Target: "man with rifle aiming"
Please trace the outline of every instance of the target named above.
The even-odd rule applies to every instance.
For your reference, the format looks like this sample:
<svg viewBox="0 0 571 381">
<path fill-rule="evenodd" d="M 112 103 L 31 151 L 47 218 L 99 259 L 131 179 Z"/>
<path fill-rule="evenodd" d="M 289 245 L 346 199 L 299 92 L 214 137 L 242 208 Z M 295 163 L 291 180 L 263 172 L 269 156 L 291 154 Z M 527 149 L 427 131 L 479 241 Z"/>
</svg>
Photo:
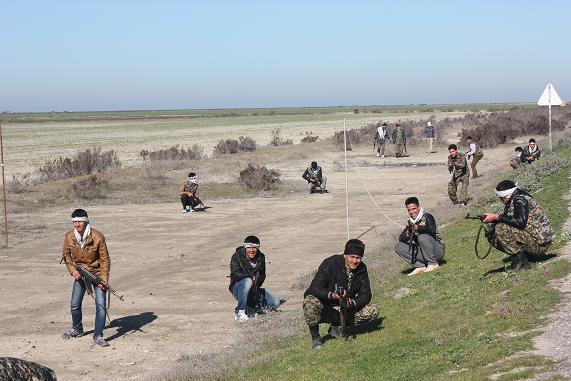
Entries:
<svg viewBox="0 0 571 381">
<path fill-rule="evenodd" d="M 483 216 L 482 223 L 493 224 L 491 243 L 499 250 L 511 256 L 512 260 L 512 270 L 517 271 L 531 268 L 527 255 L 545 254 L 554 239 L 554 233 L 544 210 L 530 194 L 519 188 L 510 180 L 503 180 L 496 187 L 496 194 L 505 206 L 503 214 L 487 213 Z"/>
<path fill-rule="evenodd" d="M 452 177 L 448 185 L 448 191 L 449 197 L 453 204 L 458 204 L 457 190 L 459 183 L 463 183 L 460 192 L 460 207 L 465 207 L 467 203 L 468 183 L 469 185 L 470 172 L 465 154 L 458 152 L 458 147 L 454 144 L 450 144 L 448 148 L 450 154 L 448 158 L 448 170 Z"/>
<path fill-rule="evenodd" d="M 326 178 L 322 173 L 322 167 L 318 166 L 316 161 L 313 161 L 309 167 L 308 166 L 302 175 L 302 178 L 306 180 L 308 184 L 309 193 L 312 194 L 318 191 L 322 194 L 325 190 Z"/>
<path fill-rule="evenodd" d="M 196 206 L 203 204 L 199 197 L 198 190 L 199 185 L 198 184 L 196 173 L 190 172 L 187 179 L 180 186 L 178 190 L 178 194 L 181 198 L 181 202 L 183 206 L 182 213 L 194 212 Z"/>
<path fill-rule="evenodd" d="M 334 255 L 324 260 L 319 267 L 309 287 L 304 294 L 303 308 L 304 316 L 311 335 L 313 349 L 321 349 L 323 345 L 319 331 L 319 323 L 330 323 L 328 333 L 334 338 L 346 338 L 345 325 L 352 325 L 372 321 L 379 317 L 379 306 L 370 303 L 372 296 L 367 268 L 362 261 L 365 249 L 364 243 L 357 239 L 350 239 L 345 245 L 345 249 L 343 255 Z M 335 309 L 338 305 L 340 310 Z"/>
<path fill-rule="evenodd" d="M 408 197 L 405 202 L 405 206 L 409 215 L 409 219 L 405 228 L 399 237 L 399 241 L 395 246 L 395 253 L 416 268 L 407 275 L 414 275 L 424 272 L 430 272 L 436 270 L 445 253 L 445 246 L 439 233 L 434 217 L 423 209 L 420 205 L 417 197 Z"/>
<path fill-rule="evenodd" d="M 276 310 L 283 301 L 275 297 L 268 291 L 261 287 L 265 280 L 266 276 L 265 255 L 259 250 L 260 244 L 260 240 L 255 236 L 249 236 L 245 238 L 243 245 L 237 248 L 231 259 L 230 266 L 230 281 L 229 290 L 238 302 L 235 311 L 234 320 L 241 322 L 246 321 L 257 313 L 265 309 Z"/>
<path fill-rule="evenodd" d="M 103 337 L 106 314 L 106 308 L 105 301 L 106 289 L 104 284 L 92 284 L 84 280 L 78 268 L 82 268 L 93 274 L 98 275 L 103 282 L 107 283 L 110 271 L 110 259 L 106 244 L 104 235 L 96 229 L 91 228 L 87 212 L 82 209 L 75 209 L 71 215 L 74 229 L 66 233 L 63 245 L 63 258 L 69 272 L 74 279 L 71 302 L 72 328 L 62 335 L 64 339 L 76 338 L 83 336 L 82 313 L 82 302 L 86 291 L 94 295 L 96 308 L 95 325 L 93 335 L 94 344 L 104 347 L 110 346 Z"/>
</svg>

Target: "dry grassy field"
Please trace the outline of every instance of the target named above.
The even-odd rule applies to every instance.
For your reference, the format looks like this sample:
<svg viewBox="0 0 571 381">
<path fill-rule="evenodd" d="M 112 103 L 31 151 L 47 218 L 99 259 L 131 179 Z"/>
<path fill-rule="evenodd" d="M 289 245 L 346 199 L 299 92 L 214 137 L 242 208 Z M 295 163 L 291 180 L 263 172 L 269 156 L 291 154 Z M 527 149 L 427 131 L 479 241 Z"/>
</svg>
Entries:
<svg viewBox="0 0 571 381">
<path fill-rule="evenodd" d="M 3 283 L 0 293 L 0 354 L 39 362 L 54 369 L 59 380 L 116 379 L 125 380 L 156 379 L 198 362 L 206 354 L 242 353 L 244 338 L 258 328 L 278 335 L 292 332 L 279 324 L 285 319 L 299 319 L 303 286 L 292 287 L 304 275 L 315 269 L 322 259 L 341 250 L 346 239 L 345 178 L 342 152 L 336 151 L 331 143 L 282 147 L 220 158 L 201 178 L 215 176 L 216 168 L 241 166 L 234 163 L 259 162 L 280 170 L 288 187 L 281 193 L 244 198 L 236 195 L 210 201 L 207 192 L 202 196 L 210 208 L 204 213 L 182 214 L 174 191 L 164 196 L 165 202 L 108 204 L 104 202 L 60 203 L 40 210 L 24 209 L 10 217 L 12 221 L 30 230 L 0 252 L 0 273 Z M 5 146 L 9 160 L 21 171 L 32 169 L 44 160 L 73 153 L 94 143 L 119 152 L 121 161 L 136 164 L 138 150 L 196 143 L 211 147 L 218 139 L 249 135 L 263 145 L 269 141 L 271 128 L 281 128 L 283 137 L 298 141 L 306 130 L 325 138 L 342 129 L 343 118 L 351 128 L 380 120 L 378 115 L 348 115 L 326 116 L 325 121 L 313 116 L 297 116 L 274 124 L 268 116 L 241 121 L 225 120 L 191 120 L 14 123 L 6 126 Z M 373 155 L 371 147 L 357 147 L 349 153 L 349 229 L 352 238 L 373 227 L 363 238 L 369 250 L 374 249 L 398 228 L 384 216 L 403 224 L 407 217 L 402 202 L 414 192 L 428 210 L 433 210 L 437 218 L 454 212 L 447 203 L 446 145 L 437 145 L 435 154 L 427 154 L 423 146 L 409 147 L 410 157 L 380 159 Z M 126 302 L 112 300 L 111 321 L 104 334 L 110 340 L 111 348 L 92 347 L 90 337 L 65 342 L 60 336 L 70 325 L 69 299 L 73 280 L 59 262 L 63 235 L 70 227 L 69 214 L 75 207 L 86 207 L 94 225 L 106 235 L 112 260 L 111 284 L 125 295 Z M 258 234 L 268 261 L 267 288 L 288 301 L 279 312 L 247 325 L 238 325 L 233 320 L 234 301 L 227 288 L 230 256 L 248 234 Z M 487 152 L 478 169 L 484 178 L 471 184 L 474 191 L 503 168 L 513 147 L 501 146 Z M 329 194 L 308 195 L 300 175 L 311 160 L 318 160 L 328 178 Z M 93 326 L 93 302 L 86 297 L 84 305 L 84 323 L 88 331 Z M 382 116 L 383 121 L 427 117 L 421 114 Z M 27 193 L 26 199 L 48 197 L 38 193 Z"/>
</svg>

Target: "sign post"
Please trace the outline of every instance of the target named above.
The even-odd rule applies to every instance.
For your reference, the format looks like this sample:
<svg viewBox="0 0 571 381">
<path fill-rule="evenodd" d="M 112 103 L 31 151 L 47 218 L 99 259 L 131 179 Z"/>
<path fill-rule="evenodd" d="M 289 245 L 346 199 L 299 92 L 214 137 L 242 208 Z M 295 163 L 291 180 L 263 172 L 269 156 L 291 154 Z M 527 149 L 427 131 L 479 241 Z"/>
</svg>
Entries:
<svg viewBox="0 0 571 381">
<path fill-rule="evenodd" d="M 548 83 L 541 96 L 537 103 L 540 106 L 548 106 L 549 112 L 549 147 L 551 151 L 553 150 L 552 143 L 552 129 L 551 124 L 552 126 L 551 118 L 552 120 L 551 111 L 551 106 L 561 106 L 563 103 L 561 99 L 558 95 L 555 89 L 551 83 Z"/>
</svg>

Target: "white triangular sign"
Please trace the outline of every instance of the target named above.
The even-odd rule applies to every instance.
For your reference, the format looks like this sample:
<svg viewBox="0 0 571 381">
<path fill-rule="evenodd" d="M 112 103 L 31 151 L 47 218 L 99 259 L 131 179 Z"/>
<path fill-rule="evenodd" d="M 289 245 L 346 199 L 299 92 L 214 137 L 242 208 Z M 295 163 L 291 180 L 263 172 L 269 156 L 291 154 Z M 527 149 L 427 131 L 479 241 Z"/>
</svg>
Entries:
<svg viewBox="0 0 571 381">
<path fill-rule="evenodd" d="M 537 103 L 538 105 L 542 106 L 559 106 L 563 103 L 561 99 L 558 95 L 555 89 L 551 83 L 548 83 L 545 89 Z"/>
</svg>

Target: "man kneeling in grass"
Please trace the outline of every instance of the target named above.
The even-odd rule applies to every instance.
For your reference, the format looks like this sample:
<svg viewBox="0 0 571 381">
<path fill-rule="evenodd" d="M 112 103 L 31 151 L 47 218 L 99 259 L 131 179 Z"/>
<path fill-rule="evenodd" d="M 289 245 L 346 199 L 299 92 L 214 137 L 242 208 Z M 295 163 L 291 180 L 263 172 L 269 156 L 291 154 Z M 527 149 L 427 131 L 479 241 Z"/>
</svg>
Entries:
<svg viewBox="0 0 571 381">
<path fill-rule="evenodd" d="M 509 180 L 503 180 L 496 186 L 496 194 L 505 206 L 504 211 L 501 215 L 494 213 L 487 213 L 483 222 L 492 224 L 491 232 L 495 232 L 495 238 L 491 241 L 497 249 L 512 256 L 512 270 L 517 271 L 531 268 L 527 255 L 545 254 L 554 239 L 554 233 L 544 210 L 530 194 L 518 188 L 514 182 Z"/>
<path fill-rule="evenodd" d="M 414 275 L 424 272 L 430 272 L 436 270 L 439 266 L 438 262 L 444 257 L 445 247 L 437 227 L 434 217 L 428 213 L 420 206 L 419 201 L 416 197 L 408 197 L 405 202 L 405 206 L 409 215 L 409 219 L 405 228 L 399 237 L 399 241 L 395 246 L 395 253 L 416 268 L 407 275 Z"/>
<path fill-rule="evenodd" d="M 357 239 L 351 239 L 346 243 L 343 255 L 334 255 L 324 260 L 319 267 L 313 279 L 309 288 L 305 291 L 303 305 L 304 317 L 308 325 L 311 336 L 313 349 L 321 349 L 323 344 L 319 332 L 319 323 L 330 323 L 328 334 L 337 338 L 343 338 L 343 333 L 340 326 L 340 311 L 334 306 L 338 306 L 341 298 L 345 299 L 347 307 L 347 325 L 357 324 L 372 321 L 379 317 L 379 307 L 370 303 L 372 296 L 367 268 L 362 261 L 365 249 L 364 243 Z M 343 293 L 339 294 L 337 290 L 342 287 Z"/>
</svg>

